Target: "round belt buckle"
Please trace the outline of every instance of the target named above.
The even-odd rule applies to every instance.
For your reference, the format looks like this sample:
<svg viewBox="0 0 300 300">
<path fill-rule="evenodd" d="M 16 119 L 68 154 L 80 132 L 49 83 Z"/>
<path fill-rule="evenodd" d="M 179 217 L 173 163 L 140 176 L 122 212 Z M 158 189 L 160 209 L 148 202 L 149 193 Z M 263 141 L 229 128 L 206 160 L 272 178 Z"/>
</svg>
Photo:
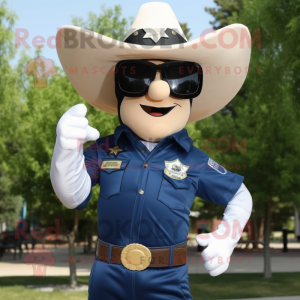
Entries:
<svg viewBox="0 0 300 300">
<path fill-rule="evenodd" d="M 149 265 L 151 261 L 151 254 L 150 250 L 146 247 L 140 244 L 136 243 L 133 243 L 128 245 L 124 248 L 123 249 L 121 253 L 121 261 L 124 267 L 125 267 L 130 270 L 140 271 L 146 269 Z"/>
</svg>

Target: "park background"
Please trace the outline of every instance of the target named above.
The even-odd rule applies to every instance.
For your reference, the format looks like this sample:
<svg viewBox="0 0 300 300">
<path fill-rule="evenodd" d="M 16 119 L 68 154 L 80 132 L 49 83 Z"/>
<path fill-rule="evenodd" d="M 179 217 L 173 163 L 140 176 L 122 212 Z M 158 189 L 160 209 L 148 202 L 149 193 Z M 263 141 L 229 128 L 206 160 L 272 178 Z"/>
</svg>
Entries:
<svg viewBox="0 0 300 300">
<path fill-rule="evenodd" d="M 299 242 L 300 176 L 300 125 L 299 121 L 300 95 L 300 3 L 296 0 L 233 0 L 187 1 L 166 1 L 171 5 L 189 40 L 197 39 L 206 28 L 218 29 L 233 23 L 242 23 L 248 27 L 252 36 L 252 50 L 249 73 L 242 88 L 230 104 L 213 116 L 186 126 L 195 146 L 207 153 L 210 157 L 231 171 L 245 176 L 245 184 L 251 192 L 254 203 L 251 222 L 238 248 L 234 253 L 258 259 L 258 273 L 251 271 L 251 265 L 231 274 L 230 269 L 236 270 L 233 264 L 226 273 L 216 278 L 209 277 L 202 266 L 195 268 L 195 273 L 190 275 L 191 287 L 194 299 L 246 298 L 250 297 L 300 295 L 300 246 Z M 87 299 L 87 291 L 82 291 L 75 294 L 59 291 L 47 294 L 25 287 L 29 285 L 68 284 L 73 288 L 88 283 L 88 276 L 77 276 L 82 257 L 88 258 L 94 251 L 94 240 L 97 235 L 96 210 L 99 187 L 93 189 L 93 197 L 88 207 L 81 212 L 69 210 L 62 205 L 54 193 L 49 176 L 50 166 L 56 135 L 56 126 L 61 115 L 73 105 L 83 102 L 88 108 L 89 124 L 99 130 L 102 136 L 112 134 L 119 123 L 117 117 L 97 110 L 89 105 L 77 94 L 62 70 L 55 48 L 32 46 L 32 39 L 37 36 L 48 38 L 55 35 L 61 25 L 72 24 L 122 40 L 143 1 L 135 0 L 125 2 L 109 1 L 53 1 L 49 2 L 12 0 L 0 2 L 0 209 L 0 246 L 11 232 L 15 232 L 16 220 L 22 220 L 28 231 L 36 228 L 36 248 L 41 244 L 58 256 L 65 257 L 64 266 L 71 275 L 63 277 L 55 277 L 47 275 L 59 265 L 49 266 L 45 277 L 35 277 L 32 267 L 30 273 L 22 273 L 20 266 L 25 264 L 24 260 L 26 240 L 22 241 L 23 252 L 14 259 L 13 248 L 18 247 L 21 239 L 6 248 L 0 261 L 0 289 L 6 300 L 26 296 L 32 299 L 51 299 L 58 298 Z M 196 249 L 194 238 L 199 220 L 209 220 L 205 230 L 211 230 L 222 217 L 224 208 L 196 198 L 192 208 L 189 247 Z M 36 87 L 36 76 L 25 74 L 24 68 L 30 60 L 39 56 L 53 60 L 57 73 L 47 79 L 47 86 L 42 88 Z M 29 32 L 28 42 L 31 48 L 27 49 L 15 40 L 15 30 L 22 28 Z M 43 238 L 42 230 L 56 226 L 59 219 L 59 239 Z M 282 227 L 289 233 L 289 252 L 282 252 Z M 289 264 L 279 263 L 272 269 L 272 263 L 278 259 L 290 258 Z M 76 254 L 76 263 L 68 258 Z M 5 277 L 6 273 L 13 274 L 14 277 Z M 89 266 L 85 266 L 85 271 L 89 273 Z M 195 257 L 200 254 L 195 250 Z"/>
</svg>

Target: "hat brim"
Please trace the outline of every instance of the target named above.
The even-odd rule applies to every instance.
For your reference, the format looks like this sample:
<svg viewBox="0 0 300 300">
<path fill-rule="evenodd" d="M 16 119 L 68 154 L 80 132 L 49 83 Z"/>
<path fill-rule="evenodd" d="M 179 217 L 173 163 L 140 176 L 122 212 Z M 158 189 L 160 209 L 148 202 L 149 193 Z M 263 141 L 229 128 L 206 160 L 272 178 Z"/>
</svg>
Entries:
<svg viewBox="0 0 300 300">
<path fill-rule="evenodd" d="M 158 59 L 191 61 L 200 64 L 203 70 L 203 85 L 201 93 L 193 102 L 189 123 L 205 118 L 217 112 L 230 102 L 240 89 L 247 75 L 252 45 L 248 45 L 247 40 L 252 42 L 248 28 L 241 24 L 232 24 L 220 30 L 211 33 L 203 37 L 183 44 L 167 46 L 144 46 L 130 44 L 115 40 L 106 36 L 74 26 L 68 25 L 61 27 L 57 34 L 56 41 L 58 55 L 63 68 L 72 85 L 83 99 L 95 108 L 113 114 L 118 114 L 118 105 L 115 93 L 114 67 L 119 60 L 134 59 Z M 65 43 L 71 30 L 79 38 L 73 46 Z M 84 46 L 81 42 L 88 34 L 91 38 Z"/>
</svg>

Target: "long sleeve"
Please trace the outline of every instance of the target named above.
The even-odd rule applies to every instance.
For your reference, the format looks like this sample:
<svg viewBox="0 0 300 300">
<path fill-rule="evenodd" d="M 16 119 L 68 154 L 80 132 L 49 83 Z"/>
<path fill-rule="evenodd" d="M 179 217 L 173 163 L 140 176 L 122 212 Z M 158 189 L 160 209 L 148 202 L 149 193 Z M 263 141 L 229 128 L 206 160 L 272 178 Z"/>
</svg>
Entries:
<svg viewBox="0 0 300 300">
<path fill-rule="evenodd" d="M 228 235 L 228 239 L 233 246 L 237 243 L 246 224 L 250 217 L 252 209 L 252 198 L 250 193 L 244 184 L 242 183 L 239 189 L 232 199 L 229 202 L 224 212 L 223 222 L 218 226 L 216 233 L 225 237 Z"/>
<path fill-rule="evenodd" d="M 228 203 L 225 210 L 223 219 L 217 230 L 208 234 L 200 234 L 195 237 L 199 245 L 208 247 L 201 254 L 205 262 L 204 266 L 209 272 L 210 276 L 217 276 L 226 271 L 229 265 L 230 257 L 236 244 L 237 243 L 250 216 L 252 208 L 252 197 L 243 183 L 234 196 Z"/>
<path fill-rule="evenodd" d="M 50 176 L 52 185 L 55 192 L 57 196 L 63 204 L 67 207 L 71 209 L 75 208 L 83 202 L 84 202 L 90 193 L 91 189 L 91 180 L 85 166 L 85 160 L 82 147 L 80 149 L 68 150 L 62 149 L 56 140 L 56 142 L 53 155 L 51 163 Z"/>
</svg>

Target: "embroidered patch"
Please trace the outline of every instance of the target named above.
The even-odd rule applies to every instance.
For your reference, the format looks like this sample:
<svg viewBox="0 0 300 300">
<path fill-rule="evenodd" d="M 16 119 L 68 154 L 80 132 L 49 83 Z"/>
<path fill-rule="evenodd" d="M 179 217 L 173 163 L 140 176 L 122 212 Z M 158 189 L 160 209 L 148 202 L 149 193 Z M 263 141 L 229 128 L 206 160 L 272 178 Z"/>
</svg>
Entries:
<svg viewBox="0 0 300 300">
<path fill-rule="evenodd" d="M 178 158 L 176 160 L 172 161 L 165 161 L 165 166 L 164 173 L 168 176 L 173 179 L 179 180 L 183 179 L 187 177 L 187 175 L 186 173 L 189 168 L 189 166 L 187 166 L 181 163 Z"/>
<path fill-rule="evenodd" d="M 227 173 L 227 170 L 223 167 L 210 158 L 209 157 L 208 164 L 209 166 L 214 169 L 221 174 L 224 175 Z"/>
<path fill-rule="evenodd" d="M 107 161 L 103 161 L 101 165 L 101 169 L 120 169 L 122 162 L 122 160 L 109 160 Z"/>
<path fill-rule="evenodd" d="M 117 158 L 118 154 L 123 152 L 127 152 L 127 150 L 125 150 L 121 149 L 118 145 L 112 148 L 108 148 L 109 152 L 108 155 L 114 154 L 112 155 L 116 156 L 114 157 Z"/>
</svg>

